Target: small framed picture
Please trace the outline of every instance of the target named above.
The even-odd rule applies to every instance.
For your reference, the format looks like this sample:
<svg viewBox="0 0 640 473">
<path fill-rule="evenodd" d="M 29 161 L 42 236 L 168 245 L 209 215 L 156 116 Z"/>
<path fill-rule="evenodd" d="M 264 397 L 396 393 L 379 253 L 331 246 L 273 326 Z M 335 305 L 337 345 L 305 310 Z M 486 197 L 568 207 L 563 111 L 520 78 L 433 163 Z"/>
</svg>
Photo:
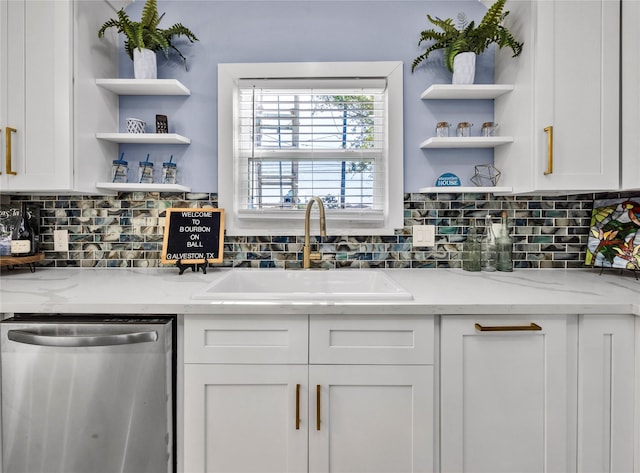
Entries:
<svg viewBox="0 0 640 473">
<path fill-rule="evenodd" d="M 156 133 L 168 133 L 168 123 L 167 116 L 165 115 L 156 115 Z"/>
</svg>

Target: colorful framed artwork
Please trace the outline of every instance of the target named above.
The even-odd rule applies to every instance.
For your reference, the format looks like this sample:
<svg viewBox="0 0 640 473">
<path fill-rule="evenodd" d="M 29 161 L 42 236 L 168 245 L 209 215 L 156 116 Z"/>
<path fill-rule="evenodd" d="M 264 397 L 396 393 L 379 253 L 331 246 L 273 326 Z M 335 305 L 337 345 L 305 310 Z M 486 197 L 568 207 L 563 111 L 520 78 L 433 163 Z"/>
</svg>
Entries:
<svg viewBox="0 0 640 473">
<path fill-rule="evenodd" d="M 640 196 L 627 198 L 595 200 L 590 226 L 585 263 L 588 266 L 604 267 L 640 270 Z"/>
</svg>

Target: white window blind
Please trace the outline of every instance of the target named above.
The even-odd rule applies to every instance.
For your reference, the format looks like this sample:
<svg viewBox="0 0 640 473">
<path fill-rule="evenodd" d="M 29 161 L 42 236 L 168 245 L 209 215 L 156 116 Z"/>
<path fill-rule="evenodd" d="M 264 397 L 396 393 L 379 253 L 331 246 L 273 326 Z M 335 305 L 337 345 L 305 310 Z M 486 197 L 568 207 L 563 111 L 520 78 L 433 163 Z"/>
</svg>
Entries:
<svg viewBox="0 0 640 473">
<path fill-rule="evenodd" d="M 391 234 L 403 224 L 402 161 L 402 62 L 376 62 L 290 63 L 243 63 L 218 65 L 218 172 L 219 206 L 226 209 L 225 228 L 228 235 L 292 235 L 303 229 L 304 210 L 310 198 L 316 195 L 323 200 L 328 214 L 328 234 Z"/>
<path fill-rule="evenodd" d="M 385 99 L 386 79 L 315 79 L 275 79 L 261 80 L 241 79 L 238 84 L 237 155 L 235 159 L 239 186 L 241 213 L 302 210 L 312 196 L 321 196 L 327 210 L 338 209 L 381 214 L 384 205 L 385 159 Z"/>
</svg>

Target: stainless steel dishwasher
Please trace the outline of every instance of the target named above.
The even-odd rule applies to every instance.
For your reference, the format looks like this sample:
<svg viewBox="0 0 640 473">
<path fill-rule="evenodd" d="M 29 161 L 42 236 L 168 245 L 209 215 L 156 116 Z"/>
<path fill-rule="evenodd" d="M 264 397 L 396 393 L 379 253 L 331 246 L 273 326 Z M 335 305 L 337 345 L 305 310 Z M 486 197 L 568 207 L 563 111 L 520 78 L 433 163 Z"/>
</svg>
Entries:
<svg viewBox="0 0 640 473">
<path fill-rule="evenodd" d="M 2 473 L 150 473 L 175 472 L 175 319 L 171 317 L 39 315 L 18 315 L 0 322 L 2 457 Z"/>
</svg>

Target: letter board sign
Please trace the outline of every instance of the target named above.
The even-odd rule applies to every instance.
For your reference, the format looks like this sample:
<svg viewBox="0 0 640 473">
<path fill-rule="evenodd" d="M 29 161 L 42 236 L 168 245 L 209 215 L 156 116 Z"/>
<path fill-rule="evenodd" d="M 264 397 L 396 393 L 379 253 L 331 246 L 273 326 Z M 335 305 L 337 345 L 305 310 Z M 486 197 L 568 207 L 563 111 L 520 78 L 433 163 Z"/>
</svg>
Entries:
<svg viewBox="0 0 640 473">
<path fill-rule="evenodd" d="M 223 259 L 224 229 L 224 209 L 208 208 L 168 208 L 166 215 L 161 263 L 175 263 L 179 262 L 188 264 L 199 263 L 220 263 Z"/>
</svg>

